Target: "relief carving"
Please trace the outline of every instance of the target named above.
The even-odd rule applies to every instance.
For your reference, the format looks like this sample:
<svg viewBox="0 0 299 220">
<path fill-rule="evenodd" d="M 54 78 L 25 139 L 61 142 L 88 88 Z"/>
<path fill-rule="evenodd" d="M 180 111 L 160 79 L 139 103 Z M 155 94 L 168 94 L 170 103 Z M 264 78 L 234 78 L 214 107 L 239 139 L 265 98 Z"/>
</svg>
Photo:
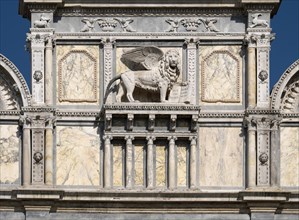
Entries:
<svg viewBox="0 0 299 220">
<path fill-rule="evenodd" d="M 158 48 L 153 46 L 147 47 L 140 47 L 133 49 L 131 49 L 123 53 L 121 60 L 130 70 L 126 71 L 115 77 L 110 81 L 107 87 L 105 98 L 106 101 L 108 95 L 111 90 L 112 85 L 116 80 L 116 83 L 113 88 L 114 91 L 117 91 L 117 102 L 121 102 L 121 99 L 126 90 L 126 96 L 129 102 L 135 102 L 135 99 L 133 97 L 133 93 L 136 87 L 140 88 L 144 90 L 156 92 L 160 92 L 160 102 L 166 102 L 167 91 L 168 92 L 172 90 L 174 84 L 177 84 L 178 79 L 181 71 L 179 66 L 180 62 L 180 55 L 178 51 L 174 49 L 170 49 L 164 54 L 162 50 Z"/>
<path fill-rule="evenodd" d="M 34 22 L 34 28 L 45 28 L 49 27 L 49 22 L 50 24 L 51 19 L 47 17 L 43 14 L 41 14 L 40 19 L 35 21 Z"/>
<path fill-rule="evenodd" d="M 256 13 L 251 15 L 253 19 L 252 20 L 252 25 L 250 25 L 250 28 L 253 28 L 258 26 L 265 27 L 269 27 L 269 23 L 265 20 L 258 18 L 262 16 L 262 14 L 258 13 Z"/>
<path fill-rule="evenodd" d="M 165 20 L 170 26 L 168 30 L 165 31 L 168 32 L 178 32 L 178 27 L 179 29 L 180 24 L 184 27 L 186 31 L 191 32 L 197 31 L 200 25 L 203 24 L 205 28 L 206 32 L 217 32 L 221 31 L 215 26 L 215 22 L 216 24 L 218 20 L 214 18 L 192 18 L 174 19 L 170 18 Z"/>
<path fill-rule="evenodd" d="M 97 19 L 91 18 L 84 18 L 80 21 L 84 23 L 85 23 L 85 24 L 81 30 L 81 32 L 91 32 L 93 31 L 95 27 L 94 23 L 100 19 L 95 18 Z"/>
<path fill-rule="evenodd" d="M 203 49 L 201 61 L 201 79 L 201 101 L 209 103 L 241 103 L 240 88 L 241 66 L 241 61 L 239 57 L 237 57 L 237 52 L 238 48 L 222 48 L 219 50 L 215 50 L 207 47 Z M 219 47 L 216 46 L 215 49 Z"/>
</svg>

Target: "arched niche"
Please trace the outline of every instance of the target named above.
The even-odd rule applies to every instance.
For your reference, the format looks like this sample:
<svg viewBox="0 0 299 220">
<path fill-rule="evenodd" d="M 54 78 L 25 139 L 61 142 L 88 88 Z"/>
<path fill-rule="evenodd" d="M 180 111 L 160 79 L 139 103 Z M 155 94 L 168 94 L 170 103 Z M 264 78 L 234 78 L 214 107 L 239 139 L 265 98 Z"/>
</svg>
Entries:
<svg viewBox="0 0 299 220">
<path fill-rule="evenodd" d="M 299 59 L 298 59 L 285 71 L 279 80 L 273 88 L 271 98 L 272 96 L 271 104 L 271 108 L 274 109 L 279 109 L 283 111 L 281 112 L 288 113 L 299 113 Z"/>
<path fill-rule="evenodd" d="M 0 54 L 0 111 L 11 110 L 21 110 L 21 107 L 28 106 L 31 104 L 31 97 L 29 89 L 26 82 L 24 78 L 20 72 L 14 64 L 8 59 L 4 55 Z"/>
</svg>

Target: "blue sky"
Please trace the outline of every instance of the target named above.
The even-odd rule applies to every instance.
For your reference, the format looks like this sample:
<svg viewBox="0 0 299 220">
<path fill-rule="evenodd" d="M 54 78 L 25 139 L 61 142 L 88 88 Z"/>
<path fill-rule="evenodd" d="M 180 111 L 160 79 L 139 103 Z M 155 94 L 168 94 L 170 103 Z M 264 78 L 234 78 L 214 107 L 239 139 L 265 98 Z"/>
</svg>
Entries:
<svg viewBox="0 0 299 220">
<path fill-rule="evenodd" d="M 272 19 L 271 24 L 274 33 L 276 33 L 276 39 L 272 42 L 270 66 L 271 68 L 270 74 L 271 76 L 270 80 L 271 88 L 278 80 L 287 67 L 291 65 L 295 60 L 299 58 L 299 4 L 299 0 L 283 0 L 277 15 Z M 25 47 L 26 33 L 29 32 L 29 21 L 18 15 L 18 0 L 0 0 L 0 52 L 13 62 L 18 68 L 24 76 L 29 85 L 30 83 L 30 56 L 29 52 L 25 51 Z"/>
</svg>

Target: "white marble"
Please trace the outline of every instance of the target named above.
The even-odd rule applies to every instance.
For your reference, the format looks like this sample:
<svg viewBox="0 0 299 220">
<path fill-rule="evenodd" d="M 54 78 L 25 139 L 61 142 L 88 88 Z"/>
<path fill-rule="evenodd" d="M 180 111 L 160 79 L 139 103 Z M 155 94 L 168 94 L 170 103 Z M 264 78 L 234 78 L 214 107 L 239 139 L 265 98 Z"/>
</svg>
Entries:
<svg viewBox="0 0 299 220">
<path fill-rule="evenodd" d="M 244 155 L 243 148 L 243 141 L 242 132 L 241 128 L 221 127 L 214 127 L 206 128 L 208 127 L 203 127 L 199 129 L 200 155 L 200 164 L 199 168 L 200 178 L 200 186 L 216 186 L 220 187 L 222 186 L 241 187 L 243 184 L 243 171 L 244 173 L 243 162 Z"/>
<path fill-rule="evenodd" d="M 18 126 L 16 125 L 0 125 L 0 184 L 8 184 L 19 183 L 19 173 L 20 165 L 19 167 L 20 157 L 19 139 L 18 136 Z"/>
<path fill-rule="evenodd" d="M 57 171 L 56 172 L 56 185 L 86 185 L 95 186 L 99 185 L 100 173 L 100 163 L 99 136 L 97 133 L 97 129 L 92 127 L 80 127 L 58 127 L 57 130 L 56 160 Z"/>
<path fill-rule="evenodd" d="M 281 181 L 280 179 L 281 185 L 281 186 L 290 187 L 299 186 L 299 128 L 297 127 L 281 127 L 281 137 L 280 135 L 281 141 L 281 145 L 280 149 L 281 155 L 280 159 L 281 167 L 280 173 Z"/>
<path fill-rule="evenodd" d="M 58 93 L 57 101 L 61 103 L 73 104 L 80 103 L 98 103 L 99 79 L 99 48 L 96 46 L 77 46 L 57 46 L 56 52 L 57 54 L 57 95 Z"/>
<path fill-rule="evenodd" d="M 222 104 L 241 103 L 242 95 L 241 96 L 242 86 L 242 60 L 240 54 L 241 50 L 241 46 L 201 46 L 199 49 L 200 52 L 199 57 L 201 74 L 200 81 L 200 101 L 204 104 Z"/>
</svg>

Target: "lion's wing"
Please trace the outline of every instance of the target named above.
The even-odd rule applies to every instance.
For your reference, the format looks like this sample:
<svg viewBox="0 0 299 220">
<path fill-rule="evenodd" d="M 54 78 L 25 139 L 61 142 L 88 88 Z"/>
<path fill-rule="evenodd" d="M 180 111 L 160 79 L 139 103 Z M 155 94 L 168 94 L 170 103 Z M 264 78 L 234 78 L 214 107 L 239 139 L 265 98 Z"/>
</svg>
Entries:
<svg viewBox="0 0 299 220">
<path fill-rule="evenodd" d="M 139 47 L 125 51 L 124 52 L 121 58 L 121 61 L 130 69 L 134 71 L 141 70 L 150 70 L 158 66 L 159 65 L 159 61 L 163 55 L 163 51 L 160 49 L 154 46 L 149 46 L 147 47 Z"/>
</svg>

